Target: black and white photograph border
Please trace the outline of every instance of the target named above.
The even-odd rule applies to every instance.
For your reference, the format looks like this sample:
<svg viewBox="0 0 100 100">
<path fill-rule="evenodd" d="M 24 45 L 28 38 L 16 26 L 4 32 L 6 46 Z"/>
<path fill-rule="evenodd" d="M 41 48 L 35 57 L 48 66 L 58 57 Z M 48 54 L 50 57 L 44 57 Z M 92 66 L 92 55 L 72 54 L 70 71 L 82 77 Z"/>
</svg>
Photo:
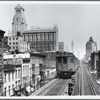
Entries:
<svg viewBox="0 0 100 100">
<path fill-rule="evenodd" d="M 100 99 L 100 45 L 99 47 L 100 39 L 99 40 L 100 32 L 100 2 L 98 1 L 40 1 L 0 1 L 0 13 L 1 11 L 0 20 L 0 78 L 0 94 L 2 99 L 17 99 L 15 98 L 22 99 Z"/>
</svg>

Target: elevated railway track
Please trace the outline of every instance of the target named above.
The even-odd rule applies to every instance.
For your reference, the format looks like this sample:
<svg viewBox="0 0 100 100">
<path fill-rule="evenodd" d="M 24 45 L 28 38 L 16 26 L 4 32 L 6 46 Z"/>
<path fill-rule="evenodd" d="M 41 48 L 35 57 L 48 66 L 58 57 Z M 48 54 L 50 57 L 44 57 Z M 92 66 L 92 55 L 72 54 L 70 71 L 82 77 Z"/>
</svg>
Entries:
<svg viewBox="0 0 100 100">
<path fill-rule="evenodd" d="M 50 82 L 51 83 L 45 84 L 47 85 L 43 87 L 35 92 L 36 93 L 31 94 L 31 96 L 57 96 L 62 95 L 65 90 L 66 86 L 67 87 L 69 80 L 67 79 L 55 79 Z"/>
</svg>

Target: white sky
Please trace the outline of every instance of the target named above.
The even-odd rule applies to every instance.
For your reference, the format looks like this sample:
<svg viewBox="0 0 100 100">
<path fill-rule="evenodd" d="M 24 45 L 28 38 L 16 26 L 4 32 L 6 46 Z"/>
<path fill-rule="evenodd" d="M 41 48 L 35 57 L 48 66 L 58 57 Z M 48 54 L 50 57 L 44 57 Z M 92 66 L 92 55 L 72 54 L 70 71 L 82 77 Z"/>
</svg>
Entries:
<svg viewBox="0 0 100 100">
<path fill-rule="evenodd" d="M 8 4 L 3 3 L 3 5 L 0 1 L 0 29 L 1 29 L 7 32 L 12 29 L 12 19 L 15 13 L 14 9 L 16 5 L 20 3 L 21 5 L 25 10 L 25 15 L 26 21 L 28 25 L 28 29 L 30 29 L 32 25 L 33 26 L 35 27 L 36 26 L 40 27 L 45 28 L 53 27 L 54 23 L 58 25 L 59 32 L 58 30 L 59 37 L 58 35 L 59 41 L 59 42 L 63 41 L 66 48 L 66 45 L 71 51 L 71 45 L 72 39 L 74 42 L 74 51 L 77 57 L 78 55 L 78 51 L 81 59 L 83 57 L 86 51 L 85 50 L 85 45 L 91 35 L 93 38 L 95 42 L 96 40 L 98 47 L 99 50 L 100 48 L 100 3 L 98 4 L 76 4 L 78 3 L 74 4 L 42 4 L 33 4 L 34 2 L 26 4 L 19 2 L 17 2 L 13 4 L 8 3 Z"/>
</svg>

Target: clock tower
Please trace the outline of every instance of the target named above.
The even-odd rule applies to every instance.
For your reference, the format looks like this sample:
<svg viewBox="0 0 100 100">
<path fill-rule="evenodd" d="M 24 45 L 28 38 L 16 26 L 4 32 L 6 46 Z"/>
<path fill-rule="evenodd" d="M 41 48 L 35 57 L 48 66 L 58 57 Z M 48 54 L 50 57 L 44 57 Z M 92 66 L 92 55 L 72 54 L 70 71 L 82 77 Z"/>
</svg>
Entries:
<svg viewBox="0 0 100 100">
<path fill-rule="evenodd" d="M 23 32 L 27 30 L 27 26 L 25 17 L 24 16 L 24 10 L 25 12 L 24 8 L 21 7 L 19 3 L 15 8 L 15 14 L 13 18 L 12 25 L 12 35 L 15 36 L 21 36 Z"/>
</svg>

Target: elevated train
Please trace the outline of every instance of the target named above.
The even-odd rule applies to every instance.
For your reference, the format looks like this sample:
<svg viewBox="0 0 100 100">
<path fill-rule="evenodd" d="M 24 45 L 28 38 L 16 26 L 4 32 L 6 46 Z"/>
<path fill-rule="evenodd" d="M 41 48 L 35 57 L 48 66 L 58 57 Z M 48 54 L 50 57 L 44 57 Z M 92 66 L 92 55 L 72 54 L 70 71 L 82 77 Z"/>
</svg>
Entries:
<svg viewBox="0 0 100 100">
<path fill-rule="evenodd" d="M 80 65 L 80 61 L 76 58 L 78 57 L 74 57 L 76 56 L 70 52 L 64 52 L 66 51 L 62 52 L 57 51 L 56 54 L 56 73 L 58 78 L 70 78 L 71 77 L 71 73 L 72 71 L 74 75 L 78 69 Z"/>
</svg>

